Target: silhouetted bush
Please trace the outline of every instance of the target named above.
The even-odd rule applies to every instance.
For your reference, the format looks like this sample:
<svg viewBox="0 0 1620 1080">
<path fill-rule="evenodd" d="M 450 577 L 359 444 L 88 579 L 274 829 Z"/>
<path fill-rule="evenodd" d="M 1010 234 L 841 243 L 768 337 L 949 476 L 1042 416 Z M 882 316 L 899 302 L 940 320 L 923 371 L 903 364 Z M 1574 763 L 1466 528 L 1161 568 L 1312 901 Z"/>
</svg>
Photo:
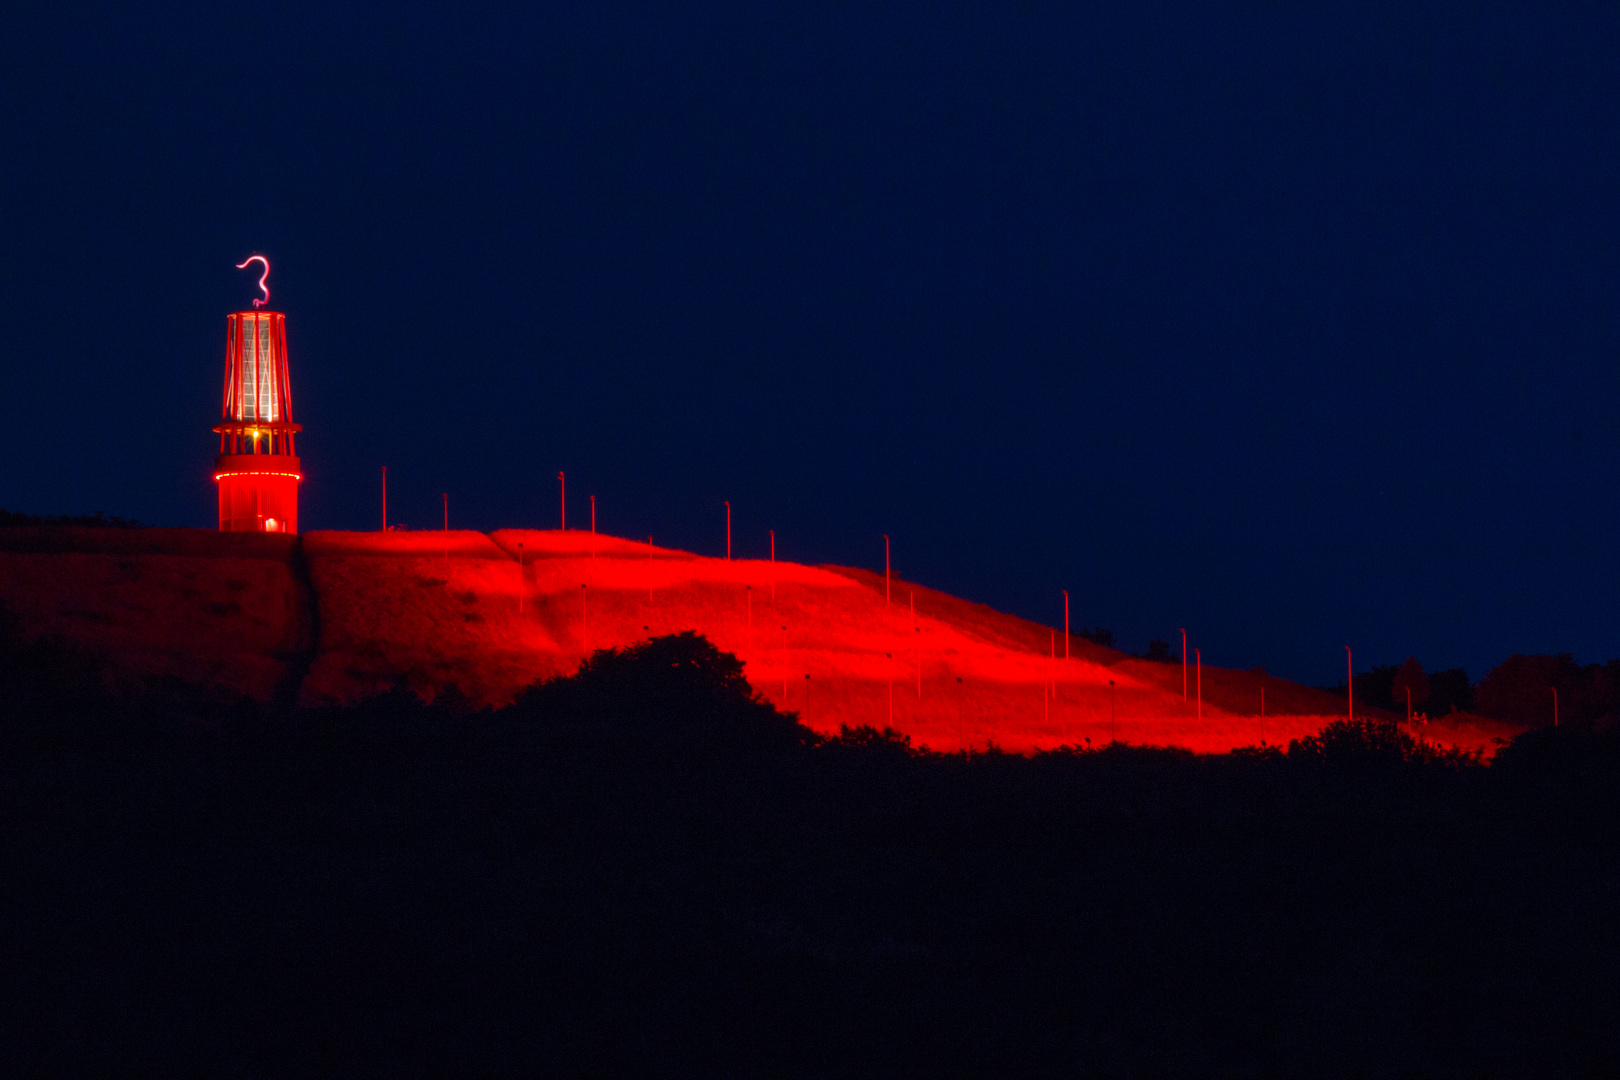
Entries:
<svg viewBox="0 0 1620 1080">
<path fill-rule="evenodd" d="M 1323 728 L 1318 734 L 1290 741 L 1288 761 L 1348 769 L 1383 771 L 1410 765 L 1440 765 L 1461 766 L 1481 763 L 1477 755 L 1441 748 L 1414 738 L 1398 722 L 1371 718 L 1335 721 Z"/>
<path fill-rule="evenodd" d="M 1492 773 L 1518 778 L 1535 777 L 1566 783 L 1577 780 L 1597 780 L 1605 785 L 1620 784 L 1620 730 L 1610 723 L 1576 721 L 1554 728 L 1550 726 L 1533 729 L 1514 738 L 1499 750 L 1492 763 Z M 1613 794 L 1620 798 L 1620 787 Z"/>
<path fill-rule="evenodd" d="M 821 740 L 820 746 L 825 752 L 851 751 L 880 756 L 896 761 L 908 759 L 918 752 L 912 745 L 910 737 L 889 727 L 880 729 L 869 725 L 841 725 L 837 735 Z"/>
<path fill-rule="evenodd" d="M 13 614 L 0 606 L 0 744 L 15 750 L 77 739 L 87 734 L 105 741 L 120 712 L 111 692 L 105 666 L 92 656 L 55 640 L 28 638 Z"/>
<path fill-rule="evenodd" d="M 693 631 L 653 638 L 621 649 L 599 649 L 572 675 L 539 683 L 522 692 L 512 709 L 513 716 L 547 720 L 594 720 L 662 727 L 723 726 L 738 733 L 807 745 L 815 741 L 814 733 L 755 694 L 743 673 L 743 663 L 733 654 L 720 652 L 707 638 Z"/>
<path fill-rule="evenodd" d="M 402 688 L 348 707 L 278 713 L 122 701 L 93 688 L 73 698 L 75 656 L 37 651 L 12 628 L 0 653 L 5 726 L 32 709 L 44 734 L 61 715 L 106 719 L 46 752 L 0 740 L 0 990 L 8 1075 L 288 1075 L 1033 1076 L 1570 1075 L 1609 1071 L 1620 949 L 1609 923 L 1620 894 L 1612 853 L 1620 848 L 1620 745 L 1601 724 L 1532 732 L 1508 744 L 1491 767 L 1419 744 L 1394 723 L 1336 722 L 1308 740 L 1217 755 L 1123 744 L 1034 754 L 923 752 L 896 731 L 854 726 L 822 741 L 751 695 L 736 660 L 692 634 L 595 654 L 577 675 L 535 686 L 511 709 L 476 710 L 451 691 L 428 703 Z M 171 718 L 162 738 L 116 739 L 130 709 Z"/>
</svg>

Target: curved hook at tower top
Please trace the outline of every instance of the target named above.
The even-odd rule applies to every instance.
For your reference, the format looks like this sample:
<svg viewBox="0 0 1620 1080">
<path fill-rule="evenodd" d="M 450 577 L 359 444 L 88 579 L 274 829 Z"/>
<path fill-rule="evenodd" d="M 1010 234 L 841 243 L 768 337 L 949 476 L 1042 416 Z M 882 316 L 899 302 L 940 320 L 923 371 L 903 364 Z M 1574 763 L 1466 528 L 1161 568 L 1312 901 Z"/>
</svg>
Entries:
<svg viewBox="0 0 1620 1080">
<path fill-rule="evenodd" d="M 253 255 L 235 267 L 239 269 L 245 268 L 254 261 L 258 261 L 264 264 L 264 271 L 258 283 L 259 286 L 264 293 L 264 297 L 253 301 L 254 309 L 268 304 L 270 296 L 267 281 L 270 270 L 270 265 L 267 258 L 261 255 Z"/>
</svg>

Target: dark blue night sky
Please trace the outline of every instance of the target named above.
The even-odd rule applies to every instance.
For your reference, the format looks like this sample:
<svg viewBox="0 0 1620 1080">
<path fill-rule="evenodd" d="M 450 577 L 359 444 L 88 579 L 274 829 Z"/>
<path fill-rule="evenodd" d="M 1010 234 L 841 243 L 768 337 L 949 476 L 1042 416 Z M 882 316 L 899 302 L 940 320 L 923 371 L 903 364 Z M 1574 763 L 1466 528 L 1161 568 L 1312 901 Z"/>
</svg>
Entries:
<svg viewBox="0 0 1620 1080">
<path fill-rule="evenodd" d="M 245 255 L 268 254 L 275 308 L 287 312 L 306 530 L 376 528 L 379 466 L 389 466 L 391 518 L 436 527 L 442 491 L 459 527 L 545 526 L 557 521 L 557 470 L 568 471 L 571 524 L 597 495 L 602 529 L 717 555 L 730 499 L 740 555 L 763 555 L 771 528 L 786 559 L 881 567 L 884 532 L 903 576 L 1053 624 L 1070 589 L 1076 625 L 1104 625 L 1134 652 L 1184 626 L 1209 661 L 1322 683 L 1341 678 L 1345 643 L 1363 667 L 1406 659 L 1481 674 L 1511 652 L 1572 652 L 1583 662 L 1620 656 L 1616 411 L 1620 346 L 1620 6 L 1402 3 L 1379 5 L 500 5 L 45 6 L 0 16 L 0 328 L 0 508 L 38 513 L 108 512 L 159 524 L 210 527 L 225 316 L 255 295 Z"/>
</svg>

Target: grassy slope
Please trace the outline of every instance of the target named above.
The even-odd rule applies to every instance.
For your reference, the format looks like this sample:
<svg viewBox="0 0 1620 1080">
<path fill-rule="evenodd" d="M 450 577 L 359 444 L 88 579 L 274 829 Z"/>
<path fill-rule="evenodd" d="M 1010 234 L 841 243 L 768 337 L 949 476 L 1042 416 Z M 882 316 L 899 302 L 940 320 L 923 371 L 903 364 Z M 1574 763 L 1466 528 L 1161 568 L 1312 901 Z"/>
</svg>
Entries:
<svg viewBox="0 0 1620 1080">
<path fill-rule="evenodd" d="M 1180 666 L 1149 663 L 1074 638 L 1066 661 L 1054 630 L 897 579 L 886 603 L 882 576 L 848 568 L 707 558 L 613 537 L 579 532 L 504 530 L 494 533 L 308 533 L 301 539 L 319 609 L 320 649 L 301 686 L 303 704 L 348 703 L 398 684 L 431 698 L 453 685 L 475 703 L 501 705 L 534 680 L 572 671 L 588 651 L 693 628 L 742 658 L 758 692 L 824 732 L 845 724 L 891 725 L 920 743 L 947 750 L 993 743 L 1013 751 L 1118 739 L 1216 752 L 1261 741 L 1277 743 L 1315 731 L 1342 708 L 1336 697 L 1259 673 L 1204 668 L 1202 711 L 1181 696 Z M 32 631 L 65 638 L 117 658 L 124 670 L 168 674 L 266 699 L 286 674 L 286 657 L 309 644 L 309 619 L 301 617 L 291 538 L 229 535 L 194 530 L 18 530 L 0 542 L 0 593 Z M 1487 747 L 1497 731 L 1456 724 L 1433 734 L 1448 744 Z M 1260 685 L 1266 687 L 1268 716 L 1258 717 Z"/>
</svg>

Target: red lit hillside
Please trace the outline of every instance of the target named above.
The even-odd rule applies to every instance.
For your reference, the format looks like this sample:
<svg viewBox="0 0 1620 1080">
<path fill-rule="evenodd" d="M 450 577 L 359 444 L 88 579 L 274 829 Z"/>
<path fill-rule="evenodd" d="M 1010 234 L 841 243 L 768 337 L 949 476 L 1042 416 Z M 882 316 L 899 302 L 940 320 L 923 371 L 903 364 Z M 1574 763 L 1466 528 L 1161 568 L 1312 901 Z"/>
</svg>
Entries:
<svg viewBox="0 0 1620 1080">
<path fill-rule="evenodd" d="M 844 724 L 889 725 L 938 750 L 995 743 L 1012 751 L 1117 739 L 1213 752 L 1310 734 L 1343 711 L 1338 698 L 1263 674 L 1205 668 L 1203 717 L 1181 694 L 1181 666 L 1143 661 L 1075 639 L 1065 661 L 1061 632 L 897 580 L 886 603 L 882 576 L 844 568 L 708 558 L 587 532 L 309 533 L 300 538 L 174 530 L 124 533 L 20 529 L 0 537 L 0 594 L 31 631 L 60 636 L 104 652 L 131 673 L 172 674 L 267 699 L 281 680 L 302 678 L 297 693 L 304 704 L 347 703 L 399 684 L 430 698 L 453 684 L 476 703 L 503 704 L 534 680 L 573 671 L 589 651 L 690 628 L 739 656 L 756 691 L 825 732 Z M 1487 746 L 1492 733 L 1472 728 L 1437 734 L 1452 745 Z M 300 549 L 309 579 L 307 597 L 294 555 Z M 1257 716 L 1263 683 L 1268 716 Z"/>
</svg>

